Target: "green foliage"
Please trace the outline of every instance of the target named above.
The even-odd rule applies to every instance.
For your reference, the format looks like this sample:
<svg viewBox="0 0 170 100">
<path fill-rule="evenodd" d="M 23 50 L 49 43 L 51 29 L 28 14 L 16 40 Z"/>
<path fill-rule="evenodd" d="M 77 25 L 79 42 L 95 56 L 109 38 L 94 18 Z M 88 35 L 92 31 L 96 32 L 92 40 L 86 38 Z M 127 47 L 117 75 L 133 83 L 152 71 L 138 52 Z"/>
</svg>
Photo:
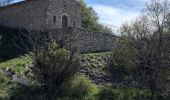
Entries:
<svg viewBox="0 0 170 100">
<path fill-rule="evenodd" d="M 102 86 L 98 86 L 93 83 L 87 78 L 83 75 L 82 74 L 78 74 L 73 77 L 68 81 L 61 85 L 59 89 L 55 89 L 55 87 L 47 88 L 35 86 L 31 86 L 25 87 L 17 85 L 10 83 L 8 77 L 7 79 L 4 75 L 0 74 L 0 100 L 150 100 L 147 98 L 149 98 L 151 94 L 148 90 L 133 88 L 115 88 L 110 85 Z M 103 62 L 104 61 L 106 56 L 110 55 L 109 51 L 108 53 L 98 53 L 82 54 L 81 56 L 85 61 L 86 63 L 87 59 L 90 61 L 89 64 L 98 62 L 99 61 Z M 3 63 L 3 65 L 8 65 L 15 66 L 16 64 L 21 65 L 18 63 L 25 63 L 25 64 L 30 61 L 31 61 L 30 57 L 24 56 L 26 57 L 20 57 Z M 157 99 L 160 100 L 168 100 L 168 96 L 167 95 L 167 99 Z M 157 94 L 160 95 L 156 97 L 162 98 L 160 94 Z M 22 69 L 23 65 L 18 67 Z M 96 70 L 98 69 L 97 67 Z M 13 70 L 16 71 L 18 70 Z"/>
<path fill-rule="evenodd" d="M 80 4 L 82 8 L 82 27 L 85 28 L 90 29 L 96 31 L 105 32 L 112 33 L 111 29 L 107 27 L 106 27 L 103 25 L 99 23 L 98 19 L 99 19 L 97 14 L 92 7 L 87 6 L 85 2 L 83 1 L 85 0 L 79 0 Z"/>
<path fill-rule="evenodd" d="M 94 84 L 87 78 L 83 75 L 76 75 L 73 79 L 66 83 L 62 85 L 62 89 L 61 87 L 59 94 L 60 92 L 60 96 L 63 98 L 64 97 L 69 97 L 70 99 L 72 98 L 74 100 L 74 99 L 83 100 L 87 100 L 91 99 L 90 100 L 94 99 L 95 96 L 99 91 L 98 87 Z"/>
<path fill-rule="evenodd" d="M 8 92 L 10 88 L 12 85 L 10 82 L 10 80 L 0 72 L 0 100 L 9 100 L 7 99 L 9 95 Z"/>
<path fill-rule="evenodd" d="M 4 93 L 3 94 L 4 90 L 4 86 L 8 83 L 6 82 L 9 81 L 5 76 L 0 73 L 0 97 L 2 97 Z"/>
<path fill-rule="evenodd" d="M 41 87 L 35 86 L 30 86 L 26 87 L 10 84 L 10 89 L 6 82 L 6 85 L 2 88 L 7 87 L 9 88 L 7 89 L 0 89 L 1 91 L 0 98 L 9 98 L 7 99 L 1 99 L 4 100 L 149 100 L 151 94 L 150 91 L 142 89 L 132 88 L 115 88 L 110 85 L 102 86 L 97 86 L 94 84 L 87 78 L 82 75 L 76 75 L 75 77 L 68 82 L 64 83 L 60 88 L 60 91 L 53 90 Z M 155 100 L 169 100 L 167 96 L 167 98 L 163 98 L 158 92 L 157 97 L 158 99 Z M 1 76 L 0 79 L 2 79 Z M 4 81 L 7 82 L 9 81 Z"/>
<path fill-rule="evenodd" d="M 33 66 L 30 67 L 31 71 L 31 72 L 33 75 L 33 77 L 39 84 L 47 86 L 54 86 L 58 87 L 59 86 L 64 82 L 68 80 L 78 71 L 80 66 L 79 59 L 78 55 L 77 54 L 73 54 L 69 51 L 62 48 L 60 48 L 60 46 L 54 43 L 53 43 L 41 48 L 39 48 L 37 52 L 33 52 L 33 57 L 32 55 L 33 62 Z"/>
<path fill-rule="evenodd" d="M 109 86 L 102 87 L 102 89 L 99 94 L 98 100 L 149 100 L 150 95 L 149 91 L 145 90 L 137 89 L 129 89 L 113 88 L 112 86 L 108 85 Z"/>
<path fill-rule="evenodd" d="M 131 45 L 135 45 L 134 42 L 135 41 L 132 41 L 126 37 L 122 37 L 120 38 L 118 43 L 119 47 L 114 49 L 112 52 L 113 63 L 116 65 L 128 67 L 126 68 L 132 68 L 136 67 L 135 60 L 136 62 L 136 58 L 138 55 L 139 51 L 134 47 Z"/>
<path fill-rule="evenodd" d="M 41 87 L 35 86 L 30 86 L 26 87 L 15 85 L 11 85 L 11 88 L 8 90 L 7 91 L 8 94 L 6 98 L 9 98 L 9 100 L 95 100 L 95 96 L 99 91 L 98 87 L 95 84 L 91 83 L 91 81 L 82 75 L 76 75 L 75 77 L 68 82 L 64 83 L 59 89 L 60 90 L 57 90 L 52 87 L 53 89 Z"/>
<path fill-rule="evenodd" d="M 82 7 L 82 27 L 92 29 L 94 30 L 96 27 L 97 22 L 98 24 L 98 18 L 97 14 L 93 9 L 92 7 L 88 7 L 85 3 L 84 0 L 80 0 L 80 3 Z"/>
<path fill-rule="evenodd" d="M 27 64 L 31 62 L 31 60 L 30 56 L 26 55 L 25 56 L 21 56 L 17 58 L 10 60 L 0 63 L 0 69 L 6 69 L 7 67 L 13 72 L 18 75 L 24 75 L 25 70 L 24 72 L 24 70 L 26 65 Z"/>
</svg>

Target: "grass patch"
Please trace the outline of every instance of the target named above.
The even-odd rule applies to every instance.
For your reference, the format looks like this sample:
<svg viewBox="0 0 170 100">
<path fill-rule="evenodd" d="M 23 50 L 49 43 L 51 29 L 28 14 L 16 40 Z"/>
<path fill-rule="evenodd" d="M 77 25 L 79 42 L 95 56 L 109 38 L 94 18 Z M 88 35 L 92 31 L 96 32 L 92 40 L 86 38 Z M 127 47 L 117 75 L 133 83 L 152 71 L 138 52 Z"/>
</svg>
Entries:
<svg viewBox="0 0 170 100">
<path fill-rule="evenodd" d="M 23 55 L 25 56 L 21 56 L 17 58 L 10 60 L 0 63 L 0 69 L 6 69 L 7 67 L 13 72 L 18 75 L 24 75 L 24 69 L 26 65 L 27 64 L 31 62 L 31 58 L 27 55 Z"/>
<path fill-rule="evenodd" d="M 66 98 L 65 97 L 69 98 L 69 100 L 95 100 L 95 96 L 99 93 L 99 90 L 98 85 L 97 87 L 94 83 L 90 82 L 92 81 L 90 80 L 83 75 L 81 74 L 79 74 L 75 76 L 72 80 L 67 83 L 63 84 L 62 88 L 61 86 L 61 91 L 59 93 L 61 94 L 59 94 L 62 99 Z"/>
<path fill-rule="evenodd" d="M 105 72 L 105 71 L 107 68 L 107 58 L 110 54 L 110 52 L 103 52 L 99 53 L 95 53 L 83 54 L 81 56 L 82 59 L 81 62 L 83 63 L 94 72 Z M 0 63 L 0 69 L 6 69 L 7 67 L 13 72 L 18 75 L 24 75 L 24 69 L 26 65 L 27 64 L 31 62 L 31 57 L 27 56 L 29 55 L 23 55 L 25 56 L 21 56 L 17 58 L 13 59 Z"/>
</svg>

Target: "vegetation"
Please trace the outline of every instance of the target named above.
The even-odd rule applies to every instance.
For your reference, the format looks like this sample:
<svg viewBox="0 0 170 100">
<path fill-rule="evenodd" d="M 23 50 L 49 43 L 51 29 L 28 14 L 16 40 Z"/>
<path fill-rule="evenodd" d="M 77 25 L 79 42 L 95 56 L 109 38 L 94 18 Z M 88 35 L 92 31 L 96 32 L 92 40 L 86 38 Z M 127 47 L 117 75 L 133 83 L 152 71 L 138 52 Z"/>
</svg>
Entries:
<svg viewBox="0 0 170 100">
<path fill-rule="evenodd" d="M 102 73 L 103 71 L 103 73 L 107 72 L 108 61 L 110 57 L 110 54 L 112 53 L 108 52 L 99 52 L 101 53 L 96 53 L 82 54 L 81 57 L 81 63 L 85 64 L 92 72 L 97 73 Z"/>
<path fill-rule="evenodd" d="M 20 75 L 24 75 L 25 73 L 25 69 L 27 64 L 28 64 L 32 61 L 30 56 L 28 55 L 23 55 L 25 56 L 21 56 L 17 58 L 10 60 L 0 63 L 0 69 L 4 69 L 8 68 L 9 69 L 15 74 Z"/>
<path fill-rule="evenodd" d="M 9 83 L 9 79 L 4 76 L 4 75 L 0 73 L 0 99 L 2 99 L 4 97 L 8 96 L 7 91 L 8 87 L 7 84 Z"/>
<path fill-rule="evenodd" d="M 136 73 L 134 75 L 134 79 L 137 80 L 142 87 L 150 89 L 151 93 L 152 93 L 151 96 L 150 100 L 156 100 L 155 94 L 158 92 L 165 93 L 163 92 L 167 93 L 167 78 L 166 71 L 169 70 L 169 62 L 170 64 L 169 51 L 170 49 L 168 45 L 169 45 L 170 41 L 169 40 L 169 32 L 170 32 L 168 23 L 170 10 L 170 2 L 166 0 L 164 1 L 153 0 L 147 4 L 144 14 L 144 16 L 140 17 L 133 23 L 129 25 L 128 24 L 124 24 L 121 29 L 121 36 L 118 43 L 119 47 L 118 48 L 113 50 L 113 58 L 114 63 L 120 66 L 124 66 L 124 67 L 136 69 Z"/>
<path fill-rule="evenodd" d="M 115 88 L 110 85 L 104 86 L 97 86 L 94 84 L 87 78 L 84 75 L 78 74 L 76 75 L 75 75 L 73 79 L 66 83 L 65 83 L 61 86 L 59 91 L 55 91 L 55 90 L 52 91 L 48 89 L 40 87 L 30 86 L 27 87 L 18 85 L 11 83 L 9 83 L 9 80 L 4 76 L 0 76 L 1 83 L 0 86 L 2 87 L 0 90 L 0 99 L 3 100 L 21 100 L 19 99 L 26 100 L 57 100 L 101 100 L 125 100 L 123 99 L 130 100 L 148 100 L 150 99 L 146 99 L 150 96 L 150 94 L 147 90 L 139 89 L 127 89 Z M 141 96 L 141 99 L 137 99 L 135 98 L 140 98 Z"/>
<path fill-rule="evenodd" d="M 99 91 L 99 87 L 98 87 L 94 84 L 87 78 L 83 75 L 82 74 L 78 74 L 72 79 L 74 80 L 72 80 L 67 83 L 63 84 L 63 85 L 60 92 L 60 96 L 64 98 L 64 97 L 68 97 L 73 100 L 76 99 L 80 100 L 81 99 L 85 100 L 90 99 L 92 99 L 93 100 L 95 96 Z"/>
<path fill-rule="evenodd" d="M 25 69 L 27 64 L 31 62 L 31 66 L 29 66 L 30 74 L 33 79 L 38 84 L 33 84 L 29 86 L 23 86 L 10 82 L 10 79 L 0 72 L 0 99 L 3 100 L 69 100 L 169 100 L 169 95 L 167 87 L 169 83 L 167 79 L 170 67 L 169 66 L 170 62 L 169 53 L 170 49 L 169 45 L 170 35 L 169 36 L 170 28 L 169 20 L 170 6 L 170 2 L 166 0 L 164 1 L 154 0 L 147 4 L 144 14 L 135 21 L 130 24 L 124 24 L 121 28 L 121 35 L 118 41 L 118 48 L 114 49 L 112 53 L 112 59 L 109 59 L 111 53 L 95 53 L 78 55 L 74 52 L 69 51 L 56 44 L 53 39 L 50 38 L 42 33 L 28 33 L 19 35 L 19 39 L 15 34 L 10 35 L 19 31 L 13 30 L 3 31 L 4 27 L 0 29 L 1 34 L 0 35 L 0 53 L 1 61 L 7 61 L 0 63 L 0 69 L 10 68 L 14 74 L 21 75 L 25 75 L 26 70 Z M 90 72 L 98 75 L 101 73 L 107 74 L 111 72 L 115 81 L 125 81 L 136 82 L 140 88 L 134 87 L 132 88 L 128 87 L 124 88 L 120 87 L 113 87 L 114 84 L 101 85 L 97 85 L 85 75 L 78 73 L 78 70 L 80 66 L 80 62 L 86 66 Z M 83 27 L 98 31 L 104 30 L 102 25 L 99 24 L 97 15 L 91 7 L 87 7 L 83 0 L 79 0 L 83 8 Z M 18 42 L 13 40 L 17 39 L 21 44 L 14 46 L 19 46 L 19 48 L 26 51 L 28 53 L 31 49 L 31 56 L 25 55 L 11 60 L 7 60 L 22 53 L 18 49 L 10 44 Z M 25 38 L 27 39 L 25 44 Z M 8 48 L 14 48 L 12 50 Z"/>
<path fill-rule="evenodd" d="M 149 100 L 150 94 L 151 93 L 147 90 L 134 88 L 132 89 L 127 88 L 129 89 L 113 88 L 112 86 L 106 85 L 108 86 L 103 87 L 101 91 L 100 92 L 99 96 L 99 100 Z M 160 100 L 162 99 L 158 99 L 156 100 Z"/>
<path fill-rule="evenodd" d="M 93 9 L 92 7 L 88 7 L 84 1 L 85 0 L 79 0 L 80 3 L 82 8 L 82 27 L 88 29 L 95 31 L 104 32 L 108 33 L 112 33 L 112 30 L 106 26 L 105 26 L 101 24 L 100 24 L 98 19 L 99 19 L 97 14 L 96 13 Z"/>
<path fill-rule="evenodd" d="M 0 74 L 0 98 L 2 98 L 2 100 L 16 100 L 20 99 L 25 100 L 42 100 L 43 97 L 43 100 L 57 100 L 55 99 L 62 100 L 125 100 L 123 99 L 130 100 L 149 100 L 150 95 L 151 95 L 150 91 L 146 89 L 132 88 L 116 88 L 111 85 L 112 84 L 108 85 L 99 86 L 95 84 L 90 80 L 87 78 L 82 74 L 77 74 L 68 81 L 63 83 L 57 91 L 54 89 L 48 89 L 44 87 L 34 86 L 27 86 L 27 87 L 14 84 L 15 83 L 10 83 L 10 80 L 6 77 L 4 75 Z M 100 63 L 104 61 L 106 55 L 107 55 L 111 54 L 109 52 L 103 53 L 97 53 L 85 54 L 81 55 L 85 62 L 89 62 L 91 64 L 95 63 L 97 65 L 96 66 L 100 65 Z M 0 65 L 9 65 L 14 68 L 15 68 L 17 64 L 21 63 L 24 65 L 19 67 L 22 73 L 23 72 L 25 71 L 23 67 L 30 61 L 30 57 L 27 57 L 27 55 L 25 56 L 19 57 L 15 59 L 0 63 Z M 90 65 L 88 67 L 95 71 L 105 70 L 102 67 L 94 67 Z M 14 70 L 15 74 L 16 73 L 21 73 L 19 72 L 15 72 L 19 70 Z M 158 100 L 166 100 L 164 99 L 155 99 Z M 162 95 L 157 97 L 162 98 Z M 26 63 L 25 59 L 26 60 L 28 61 Z"/>
<path fill-rule="evenodd" d="M 36 52 L 33 52 L 32 56 L 33 64 L 30 68 L 31 70 L 31 74 L 33 74 L 33 78 L 41 85 L 43 85 L 51 87 L 59 87 L 64 82 L 68 80 L 78 72 L 80 65 L 79 59 L 77 54 L 74 54 L 69 51 L 59 47 L 57 44 L 53 43 L 47 46 L 36 49 Z"/>
</svg>

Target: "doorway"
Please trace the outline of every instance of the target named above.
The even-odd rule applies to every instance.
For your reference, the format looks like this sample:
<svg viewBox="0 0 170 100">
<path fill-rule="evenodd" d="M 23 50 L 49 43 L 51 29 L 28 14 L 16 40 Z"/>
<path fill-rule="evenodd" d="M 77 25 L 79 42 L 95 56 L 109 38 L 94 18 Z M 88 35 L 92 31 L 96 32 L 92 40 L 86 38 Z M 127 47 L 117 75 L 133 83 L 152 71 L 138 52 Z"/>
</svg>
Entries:
<svg viewBox="0 0 170 100">
<path fill-rule="evenodd" d="M 62 18 L 62 28 L 67 28 L 68 26 L 68 20 L 67 16 L 63 15 Z"/>
</svg>

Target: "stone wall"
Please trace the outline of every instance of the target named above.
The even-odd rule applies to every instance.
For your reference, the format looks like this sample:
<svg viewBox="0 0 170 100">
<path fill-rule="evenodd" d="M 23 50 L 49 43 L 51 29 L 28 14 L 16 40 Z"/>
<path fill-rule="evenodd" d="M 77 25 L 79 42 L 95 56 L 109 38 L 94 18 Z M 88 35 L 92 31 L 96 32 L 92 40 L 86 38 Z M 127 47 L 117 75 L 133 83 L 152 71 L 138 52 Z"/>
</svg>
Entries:
<svg viewBox="0 0 170 100">
<path fill-rule="evenodd" d="M 116 38 L 115 36 L 111 34 L 105 33 L 96 32 L 92 31 L 79 28 L 69 28 L 67 29 L 59 29 L 51 31 L 50 32 L 55 35 L 58 42 L 67 44 L 68 47 L 71 47 L 72 50 L 74 50 L 76 49 L 83 53 L 89 52 L 93 52 L 108 51 L 113 50 L 111 49 L 115 48 L 116 44 Z"/>
<path fill-rule="evenodd" d="M 29 30 L 40 30 L 45 29 L 46 24 L 46 0 L 26 0 L 28 1 L 24 1 L 14 4 L 4 7 L 0 8 L 0 25 L 12 28 L 23 28 Z"/>
</svg>

